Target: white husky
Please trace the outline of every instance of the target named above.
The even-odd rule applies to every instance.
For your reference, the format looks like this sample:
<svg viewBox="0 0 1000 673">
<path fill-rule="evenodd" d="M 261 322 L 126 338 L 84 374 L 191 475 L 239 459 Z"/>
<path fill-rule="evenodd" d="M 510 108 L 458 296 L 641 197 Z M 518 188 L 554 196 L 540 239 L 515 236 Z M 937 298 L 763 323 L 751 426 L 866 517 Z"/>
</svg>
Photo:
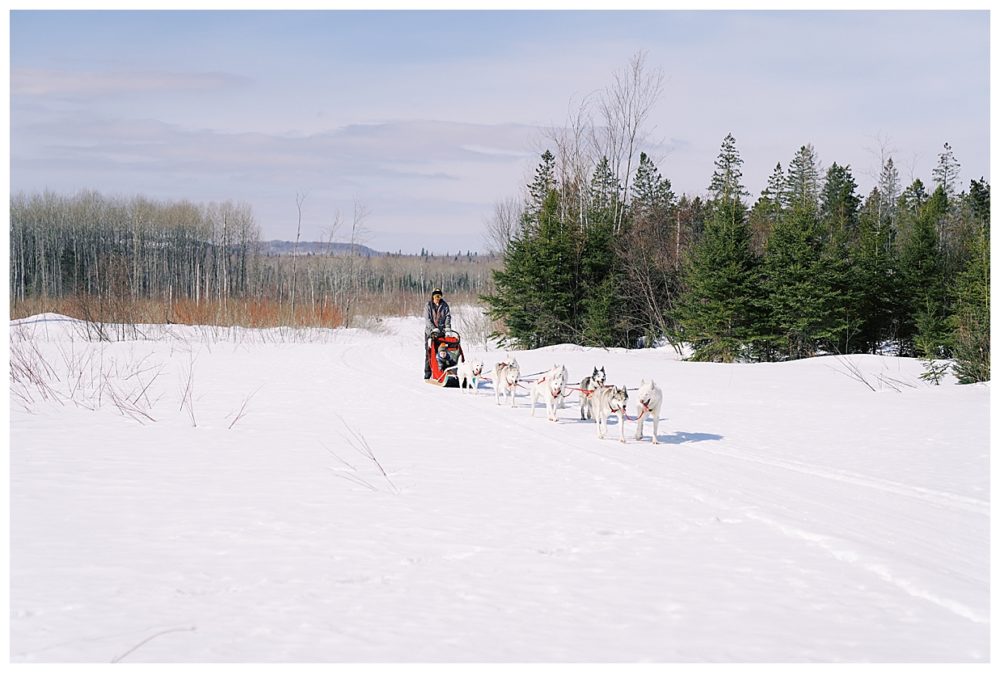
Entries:
<svg viewBox="0 0 1000 673">
<path fill-rule="evenodd" d="M 511 407 L 514 408 L 516 399 L 516 390 L 520 373 L 519 366 L 515 358 L 509 362 L 504 361 L 496 364 L 494 371 L 495 375 L 494 386 L 497 404 L 501 405 L 501 394 L 505 397 L 509 391 L 511 402 Z"/>
<path fill-rule="evenodd" d="M 606 434 L 608 418 L 613 414 L 618 414 L 618 425 L 620 429 L 620 442 L 625 443 L 624 424 L 628 394 L 625 387 L 603 386 L 596 389 L 592 395 L 591 403 L 597 415 L 598 431 L 599 438 L 603 439 Z"/>
<path fill-rule="evenodd" d="M 635 439 L 640 441 L 643 437 L 643 423 L 646 416 L 651 417 L 653 422 L 652 444 L 658 444 L 658 427 L 660 411 L 662 403 L 662 392 L 652 379 L 648 382 L 643 379 L 639 387 L 637 395 L 637 426 Z"/>
<path fill-rule="evenodd" d="M 464 360 L 457 365 L 457 373 L 459 388 L 465 388 L 468 381 L 468 386 L 474 394 L 478 395 L 478 384 L 481 378 L 483 367 L 483 362 L 477 359 L 475 360 Z"/>
<path fill-rule="evenodd" d="M 580 401 L 580 410 L 581 420 L 593 419 L 593 408 L 591 401 L 593 391 L 605 384 L 606 378 L 604 367 L 599 368 L 594 367 L 592 376 L 585 377 L 581 380 L 579 393 Z"/>
<path fill-rule="evenodd" d="M 555 364 L 553 368 L 544 373 L 541 378 L 535 380 L 531 386 L 530 397 L 532 410 L 531 415 L 535 415 L 535 403 L 540 397 L 546 406 L 548 420 L 557 421 L 556 411 L 562 399 L 564 388 L 568 375 L 565 366 Z"/>
</svg>

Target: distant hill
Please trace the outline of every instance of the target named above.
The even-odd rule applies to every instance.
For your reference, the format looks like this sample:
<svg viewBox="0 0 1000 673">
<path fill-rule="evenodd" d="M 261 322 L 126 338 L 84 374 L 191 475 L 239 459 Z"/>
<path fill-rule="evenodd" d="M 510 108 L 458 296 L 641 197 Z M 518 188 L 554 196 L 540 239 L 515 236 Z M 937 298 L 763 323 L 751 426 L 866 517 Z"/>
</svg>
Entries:
<svg viewBox="0 0 1000 673">
<path fill-rule="evenodd" d="M 352 245 L 348 243 L 309 241 L 301 241 L 297 244 L 292 241 L 271 240 L 260 242 L 262 254 L 275 256 L 280 255 L 347 255 L 352 253 Z M 383 257 L 386 253 L 374 250 L 366 246 L 355 244 L 353 248 L 353 254 L 366 257 Z"/>
</svg>

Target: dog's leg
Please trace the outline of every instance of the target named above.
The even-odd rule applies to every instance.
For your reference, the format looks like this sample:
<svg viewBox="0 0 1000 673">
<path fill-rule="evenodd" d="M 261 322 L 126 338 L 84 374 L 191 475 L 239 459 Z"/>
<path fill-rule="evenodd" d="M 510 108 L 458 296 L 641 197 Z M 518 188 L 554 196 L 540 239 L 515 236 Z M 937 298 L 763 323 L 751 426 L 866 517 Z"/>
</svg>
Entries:
<svg viewBox="0 0 1000 673">
<path fill-rule="evenodd" d="M 641 441 L 643 437 L 643 424 L 644 418 L 647 413 L 645 408 L 640 405 L 641 409 L 638 414 L 637 419 L 637 425 L 636 432 L 634 438 L 637 441 Z"/>
<path fill-rule="evenodd" d="M 652 411 L 653 425 L 652 444 L 659 444 L 658 437 L 659 410 L 659 406 Z"/>
<path fill-rule="evenodd" d="M 624 407 L 618 411 L 620 431 L 620 442 L 624 444 L 626 441 L 625 437 L 624 414 Z"/>
</svg>

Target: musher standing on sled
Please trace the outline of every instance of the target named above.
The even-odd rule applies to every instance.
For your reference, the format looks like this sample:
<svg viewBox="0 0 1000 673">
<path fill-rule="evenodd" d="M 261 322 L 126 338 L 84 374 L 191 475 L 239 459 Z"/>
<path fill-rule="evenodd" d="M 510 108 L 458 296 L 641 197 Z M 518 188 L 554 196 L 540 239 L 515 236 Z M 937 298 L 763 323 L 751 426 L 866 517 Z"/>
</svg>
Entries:
<svg viewBox="0 0 1000 673">
<path fill-rule="evenodd" d="M 436 288 L 432 291 L 431 300 L 426 304 L 425 317 L 425 331 L 424 354 L 425 366 L 424 379 L 429 379 L 431 375 L 430 363 L 428 355 L 431 337 L 443 334 L 445 330 L 451 330 L 451 317 L 449 305 L 443 298 L 442 289 Z"/>
</svg>

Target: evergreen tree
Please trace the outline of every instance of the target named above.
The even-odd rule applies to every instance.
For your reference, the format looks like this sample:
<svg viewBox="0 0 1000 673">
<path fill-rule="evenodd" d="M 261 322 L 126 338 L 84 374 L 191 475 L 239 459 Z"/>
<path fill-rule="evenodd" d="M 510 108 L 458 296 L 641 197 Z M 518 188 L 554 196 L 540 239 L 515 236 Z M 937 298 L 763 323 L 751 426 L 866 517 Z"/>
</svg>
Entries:
<svg viewBox="0 0 1000 673">
<path fill-rule="evenodd" d="M 849 166 L 843 167 L 834 162 L 827 171 L 820 199 L 820 216 L 824 227 L 833 237 L 841 233 L 845 239 L 853 239 L 856 235 L 858 212 L 860 204 L 860 199 L 856 194 L 857 185 L 851 173 Z"/>
<path fill-rule="evenodd" d="M 788 210 L 776 225 L 769 238 L 762 264 L 764 297 L 763 304 L 766 320 L 761 326 L 760 341 L 778 346 L 785 357 L 794 359 L 813 355 L 819 347 L 831 347 L 841 342 L 849 326 L 843 311 L 844 266 L 835 259 L 835 246 L 828 244 L 830 238 L 820 225 L 820 186 L 818 161 L 811 145 L 802 146 L 789 165 L 787 188 Z"/>
<path fill-rule="evenodd" d="M 895 227 L 897 212 L 897 201 L 900 194 L 900 181 L 898 172 L 891 157 L 889 157 L 882 166 L 877 187 L 878 201 L 874 204 L 877 208 L 876 214 L 881 222 L 887 226 Z"/>
<path fill-rule="evenodd" d="M 932 174 L 935 183 L 942 187 L 946 196 L 950 199 L 954 197 L 958 178 L 960 165 L 955 158 L 950 144 L 946 142 L 942 153 L 940 153 L 938 163 Z"/>
<path fill-rule="evenodd" d="M 988 225 L 990 213 L 990 186 L 982 177 L 979 181 L 975 180 L 971 180 L 968 200 L 973 217 L 978 223 L 982 223 Z"/>
<path fill-rule="evenodd" d="M 897 331 L 896 310 L 898 290 L 898 263 L 892 225 L 884 217 L 884 204 L 886 200 L 876 188 L 869 196 L 859 215 L 859 238 L 854 263 L 854 275 L 856 282 L 858 308 L 862 319 L 858 340 L 862 349 L 873 354 L 880 354 L 883 343 L 896 339 Z"/>
<path fill-rule="evenodd" d="M 786 199 L 786 183 L 784 171 L 779 161 L 768 180 L 767 185 L 754 205 L 749 216 L 752 233 L 752 248 L 757 255 L 762 255 L 771 231 L 782 215 Z"/>
<path fill-rule="evenodd" d="M 896 222 L 898 241 L 901 246 L 905 244 L 906 240 L 909 236 L 915 222 L 920 216 L 929 197 L 921 180 L 917 179 L 902 192 L 897 200 L 896 211 Z"/>
<path fill-rule="evenodd" d="M 749 194 L 742 185 L 742 168 L 743 161 L 738 152 L 735 139 L 731 134 L 727 134 L 724 140 L 718 157 L 714 164 L 716 168 L 709 187 L 709 191 L 714 201 L 722 204 L 726 207 L 736 201 Z"/>
<path fill-rule="evenodd" d="M 589 207 L 587 213 L 588 226 L 582 235 L 580 251 L 579 272 L 581 339 L 584 344 L 596 346 L 619 345 L 621 312 L 615 301 L 619 277 L 617 260 L 613 253 L 613 236 L 616 208 L 620 193 L 620 184 L 610 168 L 608 160 L 605 156 L 595 168 L 591 181 Z"/>
<path fill-rule="evenodd" d="M 669 307 L 676 297 L 679 260 L 682 241 L 680 222 L 669 180 L 661 176 L 657 168 L 646 154 L 642 153 L 632 188 L 627 221 L 620 234 L 613 239 L 616 259 L 620 262 L 621 282 L 614 287 L 618 297 L 617 309 L 630 319 L 618 323 L 617 340 L 631 345 L 640 334 L 652 339 L 671 333 L 672 329 Z"/>
<path fill-rule="evenodd" d="M 505 261 L 504 269 L 494 270 L 494 293 L 483 297 L 491 318 L 505 321 L 507 335 L 496 335 L 502 344 L 530 348 L 573 341 L 576 336 L 576 308 L 573 242 L 568 230 L 558 219 L 559 194 L 551 189 L 538 214 L 537 228 L 524 230 L 512 240 Z"/>
<path fill-rule="evenodd" d="M 955 310 L 951 322 L 954 344 L 954 372 L 960 383 L 972 383 L 990 380 L 990 267 L 988 214 L 986 215 L 969 267 L 958 278 Z"/>
<path fill-rule="evenodd" d="M 632 185 L 630 205 L 633 219 L 663 219 L 665 214 L 673 205 L 675 200 L 670 181 L 660 175 L 658 169 L 644 152 L 640 154 L 640 161 Z"/>
<path fill-rule="evenodd" d="M 902 354 L 928 355 L 934 357 L 945 355 L 948 347 L 943 258 L 937 233 L 937 220 L 944 216 L 947 208 L 947 199 L 943 187 L 939 186 L 931 197 L 921 203 L 900 250 L 901 296 L 900 342 Z M 914 183 L 913 195 L 919 195 L 923 187 Z M 914 198 L 910 203 L 920 203 L 920 198 Z"/>
<path fill-rule="evenodd" d="M 536 169 L 534 180 L 528 187 L 529 197 L 524 210 L 524 217 L 529 226 L 538 221 L 544 202 L 556 187 L 555 156 L 547 149 L 541 156 L 542 161 Z"/>
<path fill-rule="evenodd" d="M 616 212 L 616 207 L 620 198 L 621 186 L 617 178 L 611 168 L 607 157 L 605 155 L 598 163 L 591 178 L 587 216 L 588 223 L 607 221 L 613 221 Z"/>
<path fill-rule="evenodd" d="M 789 165 L 785 184 L 786 202 L 789 209 L 796 209 L 800 211 L 815 211 L 818 207 L 820 192 L 820 169 L 818 159 L 812 145 L 808 144 L 801 147 Z"/>
<path fill-rule="evenodd" d="M 556 188 L 554 156 L 546 150 L 528 189 L 529 194 L 524 216 L 524 225 L 513 239 L 506 253 L 503 268 L 494 271 L 494 292 L 483 297 L 492 319 L 504 321 L 507 331 L 505 335 L 496 334 L 502 344 L 530 348 L 573 340 L 578 330 L 577 255 L 571 228 L 560 220 L 560 194 Z"/>
<path fill-rule="evenodd" d="M 778 345 L 784 356 L 793 359 L 812 356 L 821 345 L 837 343 L 847 327 L 837 309 L 842 300 L 828 269 L 831 261 L 824 253 L 824 246 L 815 211 L 794 207 L 777 225 L 769 238 L 763 262 L 763 284 L 767 319 L 761 338 L 769 344 Z"/>
<path fill-rule="evenodd" d="M 755 300 L 754 275 L 757 267 L 750 246 L 750 233 L 746 218 L 746 208 L 741 199 L 746 192 L 740 181 L 742 163 L 732 135 L 727 135 L 723 143 L 710 187 L 713 198 L 710 214 L 700 239 L 692 248 L 684 266 L 684 293 L 679 300 L 678 321 L 683 338 L 695 348 L 693 359 L 730 362 L 742 356 L 752 336 Z"/>
<path fill-rule="evenodd" d="M 837 318 L 836 324 L 843 329 L 836 341 L 835 348 L 842 353 L 852 352 L 856 345 L 851 340 L 862 331 L 864 319 L 858 303 L 863 292 L 862 282 L 856 261 L 858 230 L 858 213 L 860 200 L 855 192 L 857 185 L 851 173 L 850 168 L 833 163 L 826 173 L 820 197 L 820 224 L 821 234 L 824 239 L 821 263 L 834 303 L 831 308 Z"/>
</svg>

